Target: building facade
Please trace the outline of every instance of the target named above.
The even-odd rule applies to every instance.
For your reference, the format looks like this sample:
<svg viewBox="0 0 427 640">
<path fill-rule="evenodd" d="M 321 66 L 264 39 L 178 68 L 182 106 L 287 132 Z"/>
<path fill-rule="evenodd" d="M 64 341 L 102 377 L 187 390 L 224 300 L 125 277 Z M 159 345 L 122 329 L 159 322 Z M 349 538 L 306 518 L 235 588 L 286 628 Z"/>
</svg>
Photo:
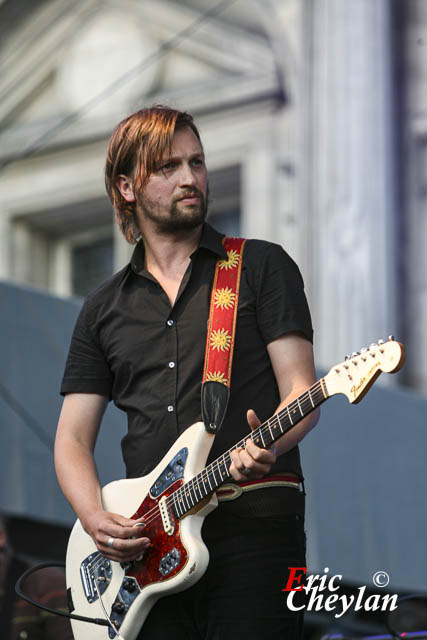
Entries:
<svg viewBox="0 0 427 640">
<path fill-rule="evenodd" d="M 121 238 L 102 182 L 106 143 L 116 123 L 138 107 L 155 103 L 169 104 L 193 112 L 203 137 L 211 183 L 210 218 L 223 232 L 267 239 L 281 243 L 298 263 L 303 273 L 314 321 L 317 365 L 327 369 L 349 353 L 391 334 L 406 344 L 409 363 L 397 379 L 425 393 L 427 386 L 426 190 L 427 180 L 427 6 L 423 0 L 255 0 L 208 4 L 195 0 L 100 0 L 35 0 L 4 0 L 0 7 L 0 278 L 41 288 L 59 296 L 82 295 L 127 262 L 132 249 Z"/>
</svg>

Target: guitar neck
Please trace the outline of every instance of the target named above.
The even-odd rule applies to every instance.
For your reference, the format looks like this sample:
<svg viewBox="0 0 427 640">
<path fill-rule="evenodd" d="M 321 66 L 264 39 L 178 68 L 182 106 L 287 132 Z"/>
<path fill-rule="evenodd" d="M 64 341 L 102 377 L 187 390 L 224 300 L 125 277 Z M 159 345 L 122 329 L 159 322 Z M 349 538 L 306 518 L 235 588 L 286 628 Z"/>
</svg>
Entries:
<svg viewBox="0 0 427 640">
<path fill-rule="evenodd" d="M 248 438 L 252 439 L 256 445 L 262 448 L 267 448 L 271 445 L 308 415 L 329 397 L 326 386 L 325 378 L 321 378 L 300 396 L 267 420 L 237 443 L 230 449 L 210 464 L 201 472 L 174 492 L 171 497 L 171 505 L 175 512 L 176 518 L 184 515 L 217 489 L 225 482 L 231 478 L 229 470 L 231 463 L 231 452 L 238 448 L 245 448 L 245 444 Z"/>
</svg>

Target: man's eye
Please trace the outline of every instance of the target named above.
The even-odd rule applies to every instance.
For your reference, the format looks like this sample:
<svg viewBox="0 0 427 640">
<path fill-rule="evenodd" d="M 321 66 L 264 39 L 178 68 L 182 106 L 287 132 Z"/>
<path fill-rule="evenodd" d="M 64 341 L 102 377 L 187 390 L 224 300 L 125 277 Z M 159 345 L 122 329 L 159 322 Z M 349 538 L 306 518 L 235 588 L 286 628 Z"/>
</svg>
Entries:
<svg viewBox="0 0 427 640">
<path fill-rule="evenodd" d="M 164 164 L 161 168 L 162 171 L 166 171 L 171 170 L 176 167 L 176 162 L 171 161 Z"/>
</svg>

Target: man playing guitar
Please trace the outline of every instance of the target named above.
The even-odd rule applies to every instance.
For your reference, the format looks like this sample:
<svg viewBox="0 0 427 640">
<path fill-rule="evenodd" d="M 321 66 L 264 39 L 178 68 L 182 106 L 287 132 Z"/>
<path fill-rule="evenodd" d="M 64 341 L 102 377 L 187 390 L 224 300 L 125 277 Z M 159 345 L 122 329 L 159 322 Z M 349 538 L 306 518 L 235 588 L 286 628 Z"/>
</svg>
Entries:
<svg viewBox="0 0 427 640">
<path fill-rule="evenodd" d="M 208 177 L 200 135 L 190 115 L 167 107 L 157 106 L 136 112 L 118 125 L 109 143 L 106 165 L 106 186 L 121 229 L 128 242 L 137 244 L 130 263 L 87 297 L 75 326 L 61 389 L 65 397 L 57 431 L 55 462 L 61 488 L 102 556 L 123 564 L 141 558 L 152 542 L 144 534 L 144 518 L 132 519 L 104 510 L 93 452 L 106 405 L 110 399 L 128 415 L 128 433 L 121 443 L 128 479 L 143 476 L 154 468 L 183 431 L 201 417 L 201 387 L 212 281 L 217 259 L 234 260 L 225 252 L 221 235 L 205 222 L 208 194 Z M 210 554 L 209 567 L 198 583 L 184 591 L 161 598 L 153 607 L 140 631 L 139 639 L 209 640 L 239 637 L 278 640 L 300 638 L 302 631 L 301 613 L 288 612 L 282 590 L 291 566 L 305 566 L 304 494 L 299 487 L 302 475 L 297 444 L 317 422 L 319 413 L 315 410 L 276 442 L 276 447 L 260 448 L 250 438 L 244 447 L 232 451 L 230 472 L 236 487 L 204 521 L 202 535 Z M 207 461 L 213 459 L 247 434 L 247 423 L 253 429 L 277 410 L 294 400 L 315 381 L 311 323 L 301 276 L 293 260 L 276 244 L 249 239 L 244 247 L 229 405 Z M 225 332 L 216 348 L 226 350 L 230 346 Z"/>
</svg>

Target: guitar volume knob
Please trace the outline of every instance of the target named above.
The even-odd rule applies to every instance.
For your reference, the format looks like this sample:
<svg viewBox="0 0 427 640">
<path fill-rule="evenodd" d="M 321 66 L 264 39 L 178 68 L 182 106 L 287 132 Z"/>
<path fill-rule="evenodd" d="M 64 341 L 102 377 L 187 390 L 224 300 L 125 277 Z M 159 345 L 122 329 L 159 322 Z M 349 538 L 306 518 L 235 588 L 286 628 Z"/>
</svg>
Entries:
<svg viewBox="0 0 427 640">
<path fill-rule="evenodd" d="M 125 579 L 123 583 L 123 587 L 127 592 L 132 593 L 135 589 L 136 586 L 134 581 L 131 579 Z"/>
<path fill-rule="evenodd" d="M 124 603 L 120 602 L 117 602 L 113 604 L 112 609 L 115 613 L 119 613 L 120 614 L 124 613 L 125 609 L 125 607 Z"/>
</svg>

